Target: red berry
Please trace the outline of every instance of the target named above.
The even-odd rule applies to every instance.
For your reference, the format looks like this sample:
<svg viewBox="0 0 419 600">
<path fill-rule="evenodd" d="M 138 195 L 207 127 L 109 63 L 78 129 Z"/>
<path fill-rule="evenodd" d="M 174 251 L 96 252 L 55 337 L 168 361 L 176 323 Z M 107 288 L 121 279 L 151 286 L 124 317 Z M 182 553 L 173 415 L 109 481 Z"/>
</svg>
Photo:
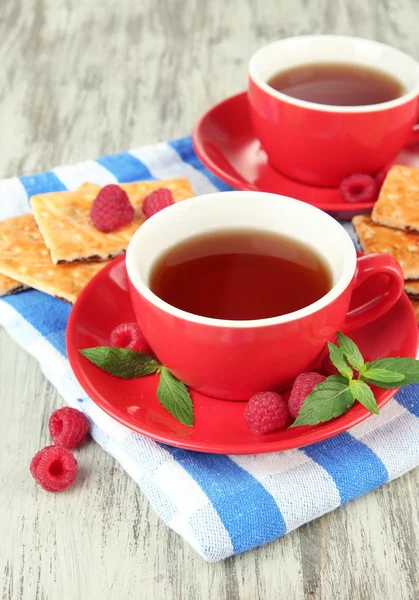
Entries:
<svg viewBox="0 0 419 600">
<path fill-rule="evenodd" d="M 274 392 L 261 392 L 253 396 L 248 402 L 245 409 L 244 416 L 246 422 L 252 432 L 259 435 L 285 427 L 289 419 L 289 414 L 287 404 L 281 395 Z"/>
<path fill-rule="evenodd" d="M 149 218 L 158 212 L 167 207 L 174 204 L 174 200 L 172 192 L 166 188 L 158 188 L 152 192 L 144 199 L 142 207 L 142 211 L 146 218 Z"/>
<path fill-rule="evenodd" d="M 108 233 L 130 223 L 134 217 L 134 209 L 129 200 L 127 193 L 119 186 L 115 184 L 111 184 L 103 187 L 92 204 L 90 212 L 90 219 L 95 228 L 102 232 Z"/>
<path fill-rule="evenodd" d="M 356 174 L 347 178 L 342 181 L 339 188 L 340 194 L 343 200 L 350 203 L 359 202 L 373 202 L 377 199 L 378 193 L 377 183 L 374 178 L 366 174 Z"/>
<path fill-rule="evenodd" d="M 315 372 L 301 373 L 295 380 L 292 389 L 288 402 L 288 408 L 291 415 L 294 419 L 297 418 L 300 409 L 306 398 L 317 385 L 327 378 Z"/>
<path fill-rule="evenodd" d="M 321 368 L 320 369 L 323 375 L 327 376 L 338 375 L 340 374 L 338 370 L 332 362 L 329 354 L 326 354 L 321 364 Z"/>
<path fill-rule="evenodd" d="M 71 485 L 75 480 L 77 473 L 77 461 L 73 455 L 68 449 L 57 446 L 47 446 L 38 452 L 33 458 L 30 464 L 30 471 L 35 480 L 40 484 L 42 488 L 48 491 L 55 492 L 62 491 Z"/>
<path fill-rule="evenodd" d="M 124 348 L 148 354 L 152 352 L 147 342 L 141 329 L 137 323 L 123 323 L 116 327 L 110 334 L 110 344 L 117 347 Z"/>
<path fill-rule="evenodd" d="M 70 407 L 64 407 L 55 411 L 51 416 L 49 422 L 49 428 L 51 436 L 55 445 L 70 449 L 79 445 L 84 439 L 89 430 L 89 422 L 86 416 L 78 410 Z"/>
<path fill-rule="evenodd" d="M 392 166 L 393 165 L 387 165 L 378 171 L 375 176 L 375 180 L 378 187 L 378 190 L 380 190 L 383 184 L 386 177 Z"/>
</svg>

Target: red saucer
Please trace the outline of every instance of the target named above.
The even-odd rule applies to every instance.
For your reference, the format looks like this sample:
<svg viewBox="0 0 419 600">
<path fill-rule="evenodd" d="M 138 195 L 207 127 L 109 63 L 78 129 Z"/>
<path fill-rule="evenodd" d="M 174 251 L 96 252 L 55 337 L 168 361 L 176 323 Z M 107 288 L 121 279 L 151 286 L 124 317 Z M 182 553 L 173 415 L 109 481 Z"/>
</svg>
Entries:
<svg viewBox="0 0 419 600">
<path fill-rule="evenodd" d="M 363 406 L 357 403 L 348 413 L 327 423 L 276 432 L 262 436 L 253 435 L 246 425 L 243 416 L 245 403 L 218 400 L 192 392 L 196 423 L 192 429 L 177 422 L 159 403 L 156 396 L 157 376 L 149 376 L 141 379 L 123 380 L 106 374 L 79 353 L 79 349 L 101 345 L 108 345 L 110 331 L 119 323 L 135 320 L 128 291 L 124 255 L 116 259 L 96 275 L 83 291 L 70 314 L 67 330 L 67 348 L 70 364 L 79 382 L 88 395 L 107 413 L 131 429 L 151 438 L 171 445 L 204 452 L 228 454 L 255 454 L 301 447 L 333 436 L 348 429 L 371 415 Z M 351 334 L 367 360 L 394 355 L 415 357 L 418 343 L 418 330 L 415 316 L 407 296 L 403 295 L 396 305 L 386 316 Z M 376 396 L 379 407 L 383 406 L 394 395 L 395 390 L 376 389 Z M 368 292 L 360 290 L 356 299 L 357 303 L 362 301 L 362 294 Z"/>
<path fill-rule="evenodd" d="M 334 188 L 319 188 L 299 183 L 286 177 L 271 167 L 264 151 L 254 134 L 250 121 L 247 92 L 243 92 L 227 99 L 210 108 L 201 118 L 195 126 L 192 137 L 195 150 L 202 162 L 221 179 L 238 189 L 271 192 L 302 200 L 332 214 L 337 218 L 349 219 L 356 214 L 371 211 L 373 203 L 356 203 L 350 204 L 343 202 L 338 190 Z M 402 151 L 395 161 L 395 163 L 419 167 L 419 144 Z"/>
</svg>

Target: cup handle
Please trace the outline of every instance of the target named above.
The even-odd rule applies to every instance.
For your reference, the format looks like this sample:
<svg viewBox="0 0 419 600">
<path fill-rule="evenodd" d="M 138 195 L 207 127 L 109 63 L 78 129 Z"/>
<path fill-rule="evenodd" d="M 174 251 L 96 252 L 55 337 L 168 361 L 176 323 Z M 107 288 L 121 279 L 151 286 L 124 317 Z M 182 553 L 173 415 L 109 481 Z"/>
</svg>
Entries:
<svg viewBox="0 0 419 600">
<path fill-rule="evenodd" d="M 370 300 L 350 311 L 347 316 L 342 331 L 347 332 L 359 328 L 378 318 L 391 309 L 400 297 L 404 290 L 404 279 L 403 272 L 399 263 L 392 257 L 386 254 L 381 254 L 377 253 L 358 257 L 357 262 L 357 269 L 353 286 L 353 290 L 360 286 L 371 277 L 380 274 L 384 274 L 388 276 L 389 280 L 388 286 L 384 294 L 380 296 L 376 296 L 372 295 Z"/>
</svg>

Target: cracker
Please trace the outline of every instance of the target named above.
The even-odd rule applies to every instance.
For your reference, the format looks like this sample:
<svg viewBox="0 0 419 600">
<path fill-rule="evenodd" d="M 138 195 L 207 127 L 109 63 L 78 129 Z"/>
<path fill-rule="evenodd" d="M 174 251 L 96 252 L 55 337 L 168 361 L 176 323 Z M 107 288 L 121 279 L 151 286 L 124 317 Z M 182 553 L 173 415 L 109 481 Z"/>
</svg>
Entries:
<svg viewBox="0 0 419 600">
<path fill-rule="evenodd" d="M 403 270 L 405 279 L 419 279 L 419 235 L 415 233 L 409 233 L 398 229 L 394 229 L 373 223 L 370 217 L 366 215 L 360 215 L 354 217 L 352 221 L 358 237 L 362 250 L 367 254 L 375 252 L 379 252 L 386 253 L 394 257 L 400 264 Z"/>
<path fill-rule="evenodd" d="M 419 232 L 419 168 L 403 166 L 394 166 L 388 173 L 380 191 L 379 197 L 373 208 L 372 218 L 375 223 L 408 231 L 414 231 Z"/>
<path fill-rule="evenodd" d="M 15 280 L 0 273 L 0 297 L 15 293 L 22 291 L 28 287 Z"/>
<path fill-rule="evenodd" d="M 406 281 L 405 282 L 404 289 L 407 294 L 411 297 L 415 298 L 416 296 L 419 300 L 419 280 L 408 280 Z"/>
<path fill-rule="evenodd" d="M 0 272 L 30 287 L 73 303 L 89 280 L 105 266 L 106 262 L 69 265 L 53 265 L 49 252 L 37 227 L 32 214 L 24 214 L 0 222 Z"/>
<path fill-rule="evenodd" d="M 95 184 L 87 183 L 74 192 L 57 192 L 33 196 L 30 201 L 36 222 L 50 252 L 53 263 L 58 264 L 86 260 L 105 260 L 118 255 L 125 251 L 132 236 L 145 219 L 140 208 L 144 198 L 152 191 L 160 187 L 167 187 L 172 191 L 175 201 L 178 201 L 193 197 L 194 193 L 187 178 L 160 181 L 145 181 L 119 184 L 127 193 L 131 202 L 135 209 L 135 217 L 131 223 L 111 233 L 101 233 L 90 222 L 89 217 L 91 204 L 101 188 Z"/>
<path fill-rule="evenodd" d="M 410 299 L 412 305 L 418 322 L 419 324 L 419 301 L 414 299 Z"/>
</svg>

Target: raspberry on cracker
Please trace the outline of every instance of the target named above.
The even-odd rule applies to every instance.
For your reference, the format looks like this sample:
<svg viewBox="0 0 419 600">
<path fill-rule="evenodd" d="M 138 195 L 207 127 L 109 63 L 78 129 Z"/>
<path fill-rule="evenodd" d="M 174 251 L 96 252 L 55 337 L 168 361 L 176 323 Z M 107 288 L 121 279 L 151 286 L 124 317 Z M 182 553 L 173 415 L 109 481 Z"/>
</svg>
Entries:
<svg viewBox="0 0 419 600">
<path fill-rule="evenodd" d="M 91 206 L 90 213 L 90 219 L 95 228 L 101 232 L 110 233 L 132 222 L 134 215 L 134 209 L 129 200 L 127 193 L 119 185 L 111 184 L 103 187 L 99 192 Z"/>
<path fill-rule="evenodd" d="M 146 218 L 149 218 L 158 212 L 171 205 L 174 204 L 174 200 L 172 192 L 167 188 L 160 188 L 155 190 L 144 199 L 142 207 L 142 211 Z"/>
</svg>

